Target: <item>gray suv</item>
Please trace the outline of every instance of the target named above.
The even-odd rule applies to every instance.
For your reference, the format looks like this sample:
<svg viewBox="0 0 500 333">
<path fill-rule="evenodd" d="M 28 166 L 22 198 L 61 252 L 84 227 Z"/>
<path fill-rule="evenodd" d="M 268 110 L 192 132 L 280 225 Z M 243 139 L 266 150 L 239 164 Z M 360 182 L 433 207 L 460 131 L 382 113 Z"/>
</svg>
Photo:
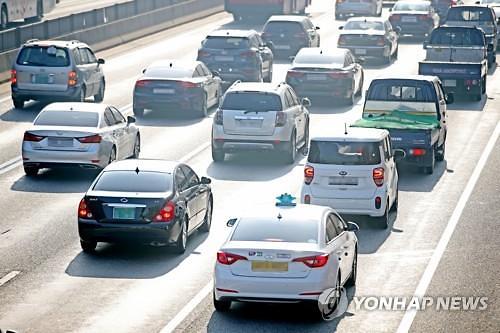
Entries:
<svg viewBox="0 0 500 333">
<path fill-rule="evenodd" d="M 13 105 L 17 108 L 23 108 L 25 102 L 29 100 L 50 101 L 74 101 L 83 102 L 88 97 L 94 96 L 94 101 L 99 102 L 103 101 L 105 90 L 105 79 L 102 67 L 104 60 L 97 58 L 87 44 L 76 41 L 45 41 L 31 40 L 24 44 L 20 49 L 11 71 L 11 88 Z"/>
</svg>

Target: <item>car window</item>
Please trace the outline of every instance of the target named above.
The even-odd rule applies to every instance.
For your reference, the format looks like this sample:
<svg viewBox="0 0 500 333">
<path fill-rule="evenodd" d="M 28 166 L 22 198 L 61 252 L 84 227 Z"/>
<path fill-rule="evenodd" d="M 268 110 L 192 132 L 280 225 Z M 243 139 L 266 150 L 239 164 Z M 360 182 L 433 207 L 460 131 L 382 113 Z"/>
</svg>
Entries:
<svg viewBox="0 0 500 333">
<path fill-rule="evenodd" d="M 494 21 L 494 18 L 492 14 L 492 10 L 490 8 L 480 7 L 474 7 L 462 8 L 456 7 L 458 8 L 452 8 L 448 11 L 447 18 L 448 21 Z"/>
<path fill-rule="evenodd" d="M 117 170 L 107 171 L 102 173 L 92 190 L 99 191 L 126 192 L 164 192 L 171 191 L 172 185 L 171 175 L 169 174 L 157 172 L 143 171 L 138 172 L 130 170 L 125 171 Z"/>
<path fill-rule="evenodd" d="M 147 68 L 144 75 L 153 78 L 187 78 L 192 77 L 193 72 L 193 68 L 176 67 L 172 68 L 168 66 L 161 66 L 152 66 Z"/>
<path fill-rule="evenodd" d="M 385 30 L 388 32 L 393 30 L 393 28 L 390 22 L 389 21 L 385 21 Z"/>
<path fill-rule="evenodd" d="M 404 2 L 400 1 L 402 2 L 396 2 L 396 3 L 393 8 L 394 11 L 428 11 L 430 7 L 430 2 L 413 2 L 407 1 L 409 2 Z"/>
<path fill-rule="evenodd" d="M 87 54 L 87 56 L 90 64 L 91 63 L 96 63 L 97 61 L 97 59 L 94 54 L 90 49 L 86 48 L 84 49 Z"/>
<path fill-rule="evenodd" d="M 445 99 L 444 95 L 442 91 L 439 83 L 436 82 L 434 83 L 436 91 L 438 95 L 439 101 L 441 101 Z"/>
<path fill-rule="evenodd" d="M 326 243 L 328 243 L 334 239 L 338 236 L 338 233 L 334 223 L 333 217 L 331 215 L 327 218 L 325 226 L 325 231 Z"/>
<path fill-rule="evenodd" d="M 381 160 L 379 146 L 378 142 L 368 142 L 328 141 L 312 140 L 310 144 L 310 150 L 308 156 L 308 162 L 320 164 L 343 165 L 375 165 L 380 164 Z"/>
<path fill-rule="evenodd" d="M 367 100 L 392 101 L 424 102 L 435 102 L 436 97 L 435 94 L 434 89 L 431 83 L 424 81 L 419 81 L 401 80 L 374 80 L 371 84 L 368 93 Z"/>
<path fill-rule="evenodd" d="M 104 113 L 104 119 L 107 126 L 114 126 L 116 121 L 111 112 L 109 109 L 106 109 Z"/>
<path fill-rule="evenodd" d="M 387 138 L 381 142 L 382 149 L 384 154 L 385 161 L 389 161 L 391 157 L 390 149 L 387 142 Z"/>
<path fill-rule="evenodd" d="M 73 51 L 72 51 L 75 64 L 77 65 L 81 65 L 82 63 L 81 56 L 80 58 L 80 53 L 78 49 L 73 49 Z"/>
<path fill-rule="evenodd" d="M 242 218 L 235 227 L 234 233 L 231 238 L 232 241 L 284 242 L 301 243 L 318 243 L 318 221 L 301 219 L 300 220 L 290 219 L 286 221 L 278 221 L 274 216 L 267 219 L 248 219 Z"/>
<path fill-rule="evenodd" d="M 42 111 L 35 121 L 33 125 L 44 126 L 63 126 L 86 127 L 97 127 L 99 120 L 99 114 L 96 112 L 68 111 Z"/>
<path fill-rule="evenodd" d="M 386 144 L 388 151 L 389 156 L 391 157 L 393 156 L 392 145 L 389 135 L 387 138 L 386 136 L 385 142 L 386 140 Z"/>
<path fill-rule="evenodd" d="M 88 55 L 88 54 L 85 50 L 85 49 L 80 48 L 79 50 L 78 48 L 80 55 L 82 65 L 83 64 L 89 64 L 90 62 Z"/>
<path fill-rule="evenodd" d="M 283 109 L 281 99 L 279 95 L 272 93 L 248 92 L 232 92 L 226 93 L 222 104 L 222 109 L 231 110 L 243 110 L 264 112 L 267 111 L 280 111 Z"/>
<path fill-rule="evenodd" d="M 249 48 L 250 42 L 248 38 L 240 37 L 212 37 L 208 36 L 202 44 L 203 47 L 211 49 L 236 49 Z"/>
<path fill-rule="evenodd" d="M 339 235 L 343 232 L 345 231 L 345 225 L 343 221 L 336 215 L 334 214 L 330 214 L 329 216 L 332 220 L 336 230 L 337 234 Z"/>
<path fill-rule="evenodd" d="M 299 99 L 292 88 L 288 88 L 288 92 L 289 91 L 293 101 L 294 105 L 300 105 L 301 103 Z"/>
<path fill-rule="evenodd" d="M 263 46 L 265 44 L 260 35 L 256 35 L 256 37 L 255 35 L 258 46 Z"/>
<path fill-rule="evenodd" d="M 346 52 L 344 60 L 344 67 L 348 67 L 352 65 L 353 62 L 351 56 L 350 58 L 350 54 L 347 52 Z"/>
<path fill-rule="evenodd" d="M 202 77 L 206 75 L 203 72 L 203 71 L 199 65 L 198 65 L 195 70 L 192 76 L 195 77 Z"/>
<path fill-rule="evenodd" d="M 43 47 L 39 46 L 27 46 L 22 49 L 18 57 L 17 62 L 18 65 L 28 66 L 47 67 L 66 67 L 70 65 L 70 61 L 69 54 L 67 49 L 53 46 L 47 46 Z"/>
<path fill-rule="evenodd" d="M 115 120 L 115 124 L 121 123 L 125 123 L 126 121 L 122 114 L 116 109 L 112 107 L 110 107 L 111 112 Z"/>
<path fill-rule="evenodd" d="M 250 37 L 250 47 L 257 48 L 261 45 L 259 42 L 259 40 L 256 35 L 254 35 Z"/>
<path fill-rule="evenodd" d="M 304 20 L 304 24 L 307 30 L 308 29 L 315 29 L 315 27 L 312 22 L 311 20 L 307 19 Z"/>
<path fill-rule="evenodd" d="M 461 28 L 440 28 L 433 31 L 430 38 L 430 45 L 444 45 L 477 46 L 484 46 L 485 42 L 484 39 L 484 35 L 481 31 L 477 29 Z"/>
<path fill-rule="evenodd" d="M 199 179 L 195 172 L 189 167 L 185 165 L 182 165 L 181 168 L 186 178 L 186 188 L 191 188 L 191 187 L 199 185 Z"/>
<path fill-rule="evenodd" d="M 188 188 L 187 185 L 187 179 L 184 173 L 180 167 L 176 169 L 175 174 L 175 183 L 177 187 L 178 190 L 182 192 Z"/>
<path fill-rule="evenodd" d="M 212 76 L 212 72 L 208 69 L 209 68 L 205 66 L 207 65 L 201 64 L 199 65 L 205 76 Z"/>
<path fill-rule="evenodd" d="M 285 92 L 285 98 L 286 108 L 290 108 L 294 106 L 294 102 L 292 97 L 290 93 L 287 88 L 287 90 Z"/>
</svg>

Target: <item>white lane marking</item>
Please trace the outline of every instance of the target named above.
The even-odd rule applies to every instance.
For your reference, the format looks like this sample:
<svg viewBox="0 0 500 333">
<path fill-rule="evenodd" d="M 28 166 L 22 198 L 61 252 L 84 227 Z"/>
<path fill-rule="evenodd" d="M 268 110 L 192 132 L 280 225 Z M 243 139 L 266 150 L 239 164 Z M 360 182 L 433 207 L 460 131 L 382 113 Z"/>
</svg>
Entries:
<svg viewBox="0 0 500 333">
<path fill-rule="evenodd" d="M 201 145 L 201 146 L 187 154 L 178 160 L 180 161 L 178 162 L 185 163 L 209 147 L 212 144 L 209 142 Z"/>
<path fill-rule="evenodd" d="M 453 212 L 434 252 L 414 293 L 414 297 L 424 297 L 430 283 L 442 257 L 451 238 L 456 226 L 471 195 L 490 154 L 493 149 L 500 134 L 500 121 L 491 136 L 472 174 Z M 405 313 L 398 328 L 397 333 L 408 333 L 416 315 L 417 311 L 410 307 Z"/>
<path fill-rule="evenodd" d="M 174 331 L 185 319 L 203 300 L 212 290 L 213 284 L 213 279 L 208 284 L 203 287 L 191 300 L 188 304 L 182 308 L 180 312 L 178 312 L 174 318 L 159 332 L 161 333 L 170 333 Z"/>
<path fill-rule="evenodd" d="M 19 271 L 13 271 L 9 273 L 2 278 L 0 280 L 0 287 L 2 286 L 11 280 L 19 274 L 22 273 Z"/>
<path fill-rule="evenodd" d="M 18 167 L 18 166 L 22 165 L 22 161 L 21 156 L 18 156 L 0 165 L 0 175 L 5 173 L 13 169 Z"/>
</svg>

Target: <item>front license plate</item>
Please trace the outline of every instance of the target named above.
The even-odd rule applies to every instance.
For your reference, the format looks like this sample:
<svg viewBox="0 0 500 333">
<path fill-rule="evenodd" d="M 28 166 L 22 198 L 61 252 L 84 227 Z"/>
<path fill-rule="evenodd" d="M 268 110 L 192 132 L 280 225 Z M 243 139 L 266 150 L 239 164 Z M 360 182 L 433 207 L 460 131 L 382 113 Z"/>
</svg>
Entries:
<svg viewBox="0 0 500 333">
<path fill-rule="evenodd" d="M 286 262 L 279 262 L 259 261 L 252 261 L 251 265 L 252 269 L 252 271 L 257 272 L 287 272 L 288 270 L 288 263 Z"/>
<path fill-rule="evenodd" d="M 367 52 L 366 49 L 356 49 L 354 50 L 356 55 L 366 55 Z"/>
<path fill-rule="evenodd" d="M 215 56 L 215 60 L 217 61 L 226 62 L 230 62 L 234 61 L 234 57 L 232 56 Z"/>
<path fill-rule="evenodd" d="M 275 45 L 274 48 L 278 50 L 289 50 L 290 48 L 290 46 L 288 45 Z"/>
<path fill-rule="evenodd" d="M 173 89 L 153 89 L 153 93 L 158 94 L 174 94 L 175 92 L 175 90 Z"/>
<path fill-rule="evenodd" d="M 113 210 L 113 219 L 135 219 L 135 208 L 114 207 Z"/>
<path fill-rule="evenodd" d="M 455 80 L 444 80 L 443 83 L 444 86 L 447 87 L 456 87 L 457 83 L 457 81 Z"/>
</svg>

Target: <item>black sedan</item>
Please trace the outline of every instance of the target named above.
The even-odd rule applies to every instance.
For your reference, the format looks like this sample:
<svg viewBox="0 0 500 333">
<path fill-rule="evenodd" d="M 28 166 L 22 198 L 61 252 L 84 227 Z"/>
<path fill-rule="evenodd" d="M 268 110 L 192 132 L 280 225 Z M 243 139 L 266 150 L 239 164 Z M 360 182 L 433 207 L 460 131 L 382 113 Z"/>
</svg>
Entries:
<svg viewBox="0 0 500 333">
<path fill-rule="evenodd" d="M 185 252 L 188 235 L 199 229 L 208 233 L 211 224 L 213 201 L 209 178 L 199 177 L 187 164 L 158 160 L 131 159 L 113 163 L 104 169 L 95 180 L 78 206 L 78 225 L 81 246 L 84 252 L 94 253 L 98 242 L 118 243 L 123 242 L 136 242 L 158 246 L 173 245 L 177 253 Z"/>
<path fill-rule="evenodd" d="M 193 61 L 185 62 L 164 60 L 155 62 L 143 71 L 143 75 L 136 82 L 133 97 L 133 111 L 136 116 L 142 117 L 145 109 L 153 109 L 157 108 L 168 109 L 180 109 L 193 111 L 202 117 L 206 116 L 209 108 L 218 105 L 219 100 L 222 96 L 221 81 L 217 73 L 212 73 L 205 64 L 199 61 Z"/>
</svg>

